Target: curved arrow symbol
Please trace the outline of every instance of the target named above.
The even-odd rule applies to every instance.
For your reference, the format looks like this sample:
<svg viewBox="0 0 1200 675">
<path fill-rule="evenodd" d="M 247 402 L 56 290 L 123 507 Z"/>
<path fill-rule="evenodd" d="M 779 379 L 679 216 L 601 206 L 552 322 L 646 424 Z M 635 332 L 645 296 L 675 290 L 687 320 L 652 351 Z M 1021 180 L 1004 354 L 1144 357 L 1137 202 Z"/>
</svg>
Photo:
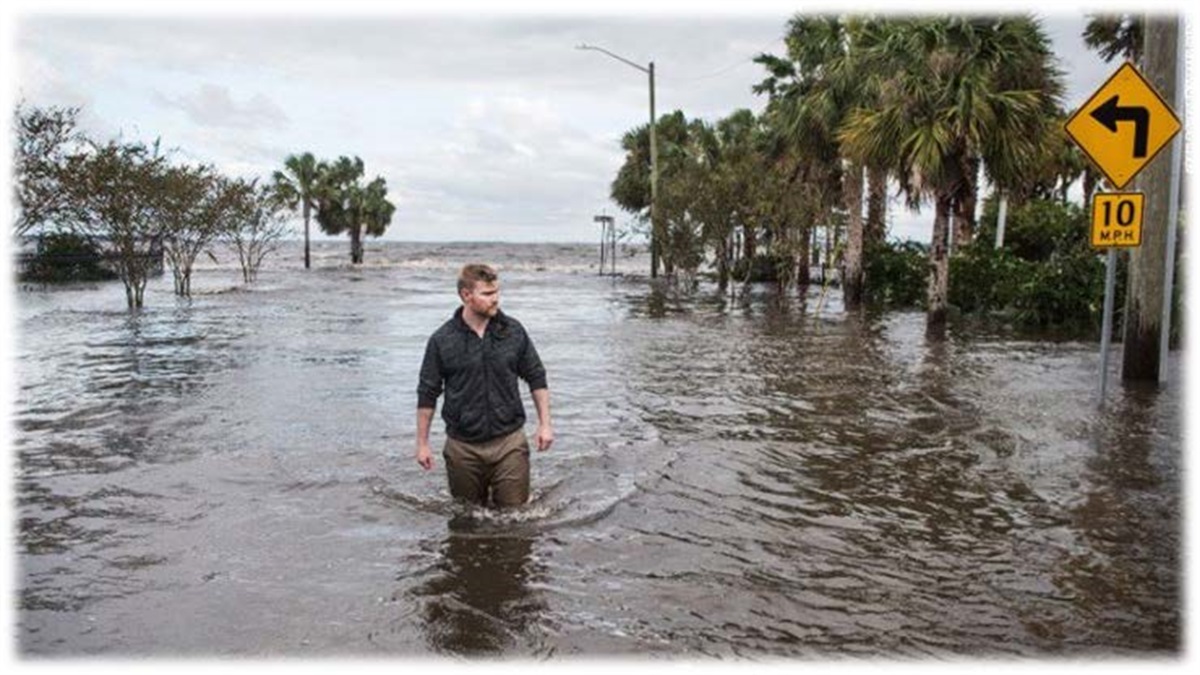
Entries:
<svg viewBox="0 0 1200 675">
<path fill-rule="evenodd" d="M 1093 118 L 1112 132 L 1117 132 L 1117 121 L 1131 121 L 1135 123 L 1133 158 L 1144 158 L 1147 154 L 1149 115 L 1147 108 L 1139 106 L 1129 107 L 1119 107 L 1119 95 L 1114 95 L 1090 113 Z"/>
</svg>

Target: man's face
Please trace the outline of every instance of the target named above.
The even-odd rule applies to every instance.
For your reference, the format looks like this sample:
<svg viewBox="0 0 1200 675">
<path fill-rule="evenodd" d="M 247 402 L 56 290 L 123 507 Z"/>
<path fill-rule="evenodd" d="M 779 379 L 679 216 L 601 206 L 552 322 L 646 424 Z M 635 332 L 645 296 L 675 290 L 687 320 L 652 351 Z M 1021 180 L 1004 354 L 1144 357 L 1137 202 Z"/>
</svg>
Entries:
<svg viewBox="0 0 1200 675">
<path fill-rule="evenodd" d="M 461 295 L 466 308 L 478 316 L 494 317 L 499 310 L 499 282 L 477 281 L 472 290 L 464 290 Z"/>
</svg>

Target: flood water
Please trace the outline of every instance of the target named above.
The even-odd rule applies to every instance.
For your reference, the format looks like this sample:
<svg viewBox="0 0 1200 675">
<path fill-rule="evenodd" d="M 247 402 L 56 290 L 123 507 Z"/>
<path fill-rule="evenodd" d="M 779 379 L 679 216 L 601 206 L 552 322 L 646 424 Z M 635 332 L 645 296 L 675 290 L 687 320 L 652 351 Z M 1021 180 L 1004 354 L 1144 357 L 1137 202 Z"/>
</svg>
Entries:
<svg viewBox="0 0 1200 675">
<path fill-rule="evenodd" d="M 704 284 L 693 294 L 650 285 L 645 278 L 597 277 L 595 246 L 368 244 L 364 267 L 350 268 L 346 241 L 318 244 L 315 269 L 305 272 L 293 244 L 247 289 L 228 259 L 202 262 L 190 302 L 174 298 L 169 274 L 150 283 L 145 311 L 130 314 L 119 282 L 16 290 L 16 396 L 14 418 L 18 652 L 25 656 L 428 656 L 734 658 L 1178 657 L 1181 652 L 1181 389 L 1178 375 L 1165 390 L 1126 390 L 1117 382 L 1107 414 L 1096 413 L 1097 346 L 962 329 L 940 344 L 926 342 L 921 312 L 845 314 L 836 291 L 824 300 L 754 285 L 731 298 Z M 449 500 L 442 458 L 428 474 L 413 461 L 417 372 L 427 336 L 455 310 L 454 276 L 459 264 L 490 260 L 501 269 L 502 307 L 527 326 L 548 369 L 557 442 L 533 459 L 534 498 L 516 514 L 466 509 Z M 648 268 L 644 254 L 619 261 L 630 272 Z M 537 416 L 525 391 L 530 435 Z M 446 438 L 436 417 L 433 446 Z"/>
</svg>

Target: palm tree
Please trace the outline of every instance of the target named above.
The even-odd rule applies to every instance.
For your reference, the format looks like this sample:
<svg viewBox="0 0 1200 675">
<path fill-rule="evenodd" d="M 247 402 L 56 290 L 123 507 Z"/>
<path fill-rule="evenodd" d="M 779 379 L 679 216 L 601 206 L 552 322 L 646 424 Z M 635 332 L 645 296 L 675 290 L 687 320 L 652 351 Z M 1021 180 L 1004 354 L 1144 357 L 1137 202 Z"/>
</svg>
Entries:
<svg viewBox="0 0 1200 675">
<path fill-rule="evenodd" d="M 1034 18 L 1005 16 L 898 19 L 873 25 L 867 48 L 875 71 L 894 73 L 883 83 L 877 108 L 853 110 L 839 136 L 847 153 L 869 164 L 890 164 L 912 206 L 917 206 L 924 197 L 934 200 L 934 214 L 928 294 L 927 334 L 936 338 L 944 336 L 949 285 L 949 219 L 973 202 L 978 183 L 977 170 L 981 167 L 994 185 L 1011 185 L 1036 161 L 1038 143 L 1048 125 L 1062 89 L 1061 76 L 1052 65 L 1048 39 Z"/>
<path fill-rule="evenodd" d="M 1091 15 L 1082 36 L 1086 45 L 1092 49 L 1098 50 L 1107 63 L 1119 57 L 1135 63 L 1140 60 L 1143 49 L 1143 22 L 1140 17 L 1129 14 L 1114 15 L 1110 14 Z"/>
<path fill-rule="evenodd" d="M 656 137 L 658 156 L 658 172 L 659 204 L 654 205 L 661 223 L 666 223 L 663 241 L 658 244 L 665 277 L 673 277 L 675 264 L 670 251 L 666 250 L 673 236 L 670 232 L 672 213 L 679 214 L 679 199 L 674 206 L 665 204 L 669 200 L 662 193 L 667 183 L 684 170 L 687 163 L 690 127 L 688 120 L 682 111 L 678 110 L 660 116 L 656 124 Z M 649 177 L 651 169 L 649 134 L 649 125 L 645 124 L 628 131 L 622 136 L 622 147 L 626 153 L 624 161 L 611 185 L 610 196 L 622 209 L 638 216 L 643 222 L 649 221 L 651 194 Z"/>
<path fill-rule="evenodd" d="M 342 156 L 333 165 L 323 162 L 318 165 L 318 176 L 314 191 L 317 203 L 317 221 L 325 233 L 335 235 L 349 232 L 351 239 L 351 264 L 360 264 L 364 261 L 362 240 L 363 234 L 378 237 L 385 232 L 396 207 L 388 201 L 386 181 L 381 177 L 377 177 L 370 183 L 364 186 L 359 183 L 364 174 L 364 164 L 359 157 L 350 158 Z"/>
<path fill-rule="evenodd" d="M 845 254 L 844 295 L 847 308 L 861 305 L 864 292 L 863 260 L 864 244 L 863 198 L 865 185 L 864 161 L 842 152 L 837 133 L 853 109 L 872 106 L 877 94 L 874 76 L 862 56 L 859 39 L 874 25 L 875 20 L 820 16 L 816 17 L 796 16 L 789 22 L 786 40 L 791 64 L 765 55 L 757 60 L 768 67 L 772 76 L 754 90 L 778 92 L 781 101 L 775 114 L 781 118 L 785 137 L 796 146 L 840 164 L 842 175 L 841 196 L 847 216 L 847 244 Z M 882 213 L 878 208 L 880 189 L 876 184 L 873 191 L 876 207 L 872 214 L 880 221 L 876 226 L 882 231 Z M 873 171 L 874 181 L 886 181 L 886 172 Z M 780 80 L 784 78 L 792 79 L 781 88 Z"/>
<path fill-rule="evenodd" d="M 285 160 L 286 172 L 276 171 L 273 176 L 276 192 L 291 209 L 301 208 L 304 221 L 304 259 L 305 269 L 310 269 L 310 218 L 312 210 L 316 208 L 316 197 L 315 192 L 318 176 L 318 164 L 311 152 L 306 152 L 300 155 L 290 155 Z"/>
</svg>

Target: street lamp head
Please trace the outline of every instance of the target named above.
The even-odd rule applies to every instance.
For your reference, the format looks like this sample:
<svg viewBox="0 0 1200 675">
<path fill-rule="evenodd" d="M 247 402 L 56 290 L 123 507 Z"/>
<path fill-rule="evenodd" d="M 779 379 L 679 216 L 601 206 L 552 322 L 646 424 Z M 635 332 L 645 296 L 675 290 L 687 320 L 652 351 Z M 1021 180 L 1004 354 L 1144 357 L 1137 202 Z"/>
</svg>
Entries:
<svg viewBox="0 0 1200 675">
<path fill-rule="evenodd" d="M 650 69 L 627 59 L 604 48 L 583 43 L 584 44 L 577 45 L 576 49 L 597 51 L 624 63 L 632 67 L 645 73 L 651 73 Z"/>
</svg>

